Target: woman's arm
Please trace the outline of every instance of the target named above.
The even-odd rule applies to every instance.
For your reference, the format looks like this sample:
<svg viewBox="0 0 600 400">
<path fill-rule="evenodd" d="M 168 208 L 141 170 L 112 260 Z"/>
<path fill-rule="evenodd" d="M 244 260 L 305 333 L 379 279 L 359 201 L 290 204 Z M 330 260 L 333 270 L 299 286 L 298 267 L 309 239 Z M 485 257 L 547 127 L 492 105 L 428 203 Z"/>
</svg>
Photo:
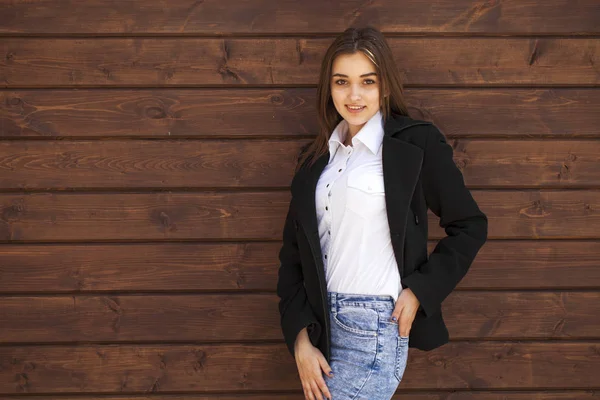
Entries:
<svg viewBox="0 0 600 400">
<path fill-rule="evenodd" d="M 428 128 L 423 164 L 421 173 L 424 193 L 427 205 L 440 220 L 439 224 L 448 235 L 440 240 L 426 262 L 411 274 L 401 279 L 404 286 L 408 286 L 418 299 L 427 318 L 440 311 L 442 301 L 450 294 L 467 272 L 476 255 L 487 239 L 488 220 L 485 214 L 481 211 L 464 183 L 462 174 L 453 160 L 453 149 L 446 141 L 445 136 L 433 124 Z"/>
</svg>

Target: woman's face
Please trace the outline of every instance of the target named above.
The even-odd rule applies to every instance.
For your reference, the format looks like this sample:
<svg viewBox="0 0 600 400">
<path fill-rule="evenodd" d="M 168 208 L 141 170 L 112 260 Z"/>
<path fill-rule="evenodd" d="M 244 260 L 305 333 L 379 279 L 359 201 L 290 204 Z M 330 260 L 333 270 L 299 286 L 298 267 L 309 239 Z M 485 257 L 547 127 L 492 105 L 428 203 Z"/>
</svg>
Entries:
<svg viewBox="0 0 600 400">
<path fill-rule="evenodd" d="M 380 109 L 379 88 L 379 78 L 376 74 L 376 68 L 366 55 L 359 51 L 353 54 L 345 54 L 337 56 L 333 63 L 330 83 L 332 99 L 337 111 L 348 122 L 350 134 L 354 136 L 371 117 Z M 352 110 L 353 106 L 358 106 L 359 110 Z"/>
</svg>

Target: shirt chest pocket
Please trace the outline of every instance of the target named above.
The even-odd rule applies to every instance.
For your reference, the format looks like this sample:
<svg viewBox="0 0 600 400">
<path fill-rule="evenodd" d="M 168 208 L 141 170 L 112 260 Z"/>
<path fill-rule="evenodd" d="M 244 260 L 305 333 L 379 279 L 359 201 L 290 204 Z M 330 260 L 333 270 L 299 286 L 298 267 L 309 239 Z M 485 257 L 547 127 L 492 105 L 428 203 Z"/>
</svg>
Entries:
<svg viewBox="0 0 600 400">
<path fill-rule="evenodd" d="M 370 217 L 386 210 L 385 197 L 385 191 L 382 173 L 358 169 L 348 173 L 347 186 L 347 196 L 346 205 L 349 210 L 359 215 L 366 217 Z"/>
</svg>

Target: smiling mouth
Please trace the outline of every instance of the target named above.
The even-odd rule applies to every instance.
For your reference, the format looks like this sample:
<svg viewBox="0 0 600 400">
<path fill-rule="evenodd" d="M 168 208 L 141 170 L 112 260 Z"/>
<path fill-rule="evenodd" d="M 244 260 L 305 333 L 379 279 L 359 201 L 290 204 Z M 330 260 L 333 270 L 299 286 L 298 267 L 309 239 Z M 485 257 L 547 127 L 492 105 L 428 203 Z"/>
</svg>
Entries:
<svg viewBox="0 0 600 400">
<path fill-rule="evenodd" d="M 367 107 L 365 106 L 358 106 L 360 107 L 346 105 L 346 108 L 351 111 L 357 112 L 362 110 Z"/>
</svg>

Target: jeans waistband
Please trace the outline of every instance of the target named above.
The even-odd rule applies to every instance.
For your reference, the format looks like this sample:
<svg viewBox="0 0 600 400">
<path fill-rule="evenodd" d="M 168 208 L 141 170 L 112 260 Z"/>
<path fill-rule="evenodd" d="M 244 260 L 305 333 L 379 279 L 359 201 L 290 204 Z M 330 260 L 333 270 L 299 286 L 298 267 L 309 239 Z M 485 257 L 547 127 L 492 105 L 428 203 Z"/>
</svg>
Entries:
<svg viewBox="0 0 600 400">
<path fill-rule="evenodd" d="M 379 295 L 361 294 L 343 293 L 327 291 L 329 307 L 334 311 L 337 307 L 350 306 L 361 307 L 384 310 L 387 309 L 393 309 L 395 305 L 393 297 L 389 295 Z"/>
</svg>

